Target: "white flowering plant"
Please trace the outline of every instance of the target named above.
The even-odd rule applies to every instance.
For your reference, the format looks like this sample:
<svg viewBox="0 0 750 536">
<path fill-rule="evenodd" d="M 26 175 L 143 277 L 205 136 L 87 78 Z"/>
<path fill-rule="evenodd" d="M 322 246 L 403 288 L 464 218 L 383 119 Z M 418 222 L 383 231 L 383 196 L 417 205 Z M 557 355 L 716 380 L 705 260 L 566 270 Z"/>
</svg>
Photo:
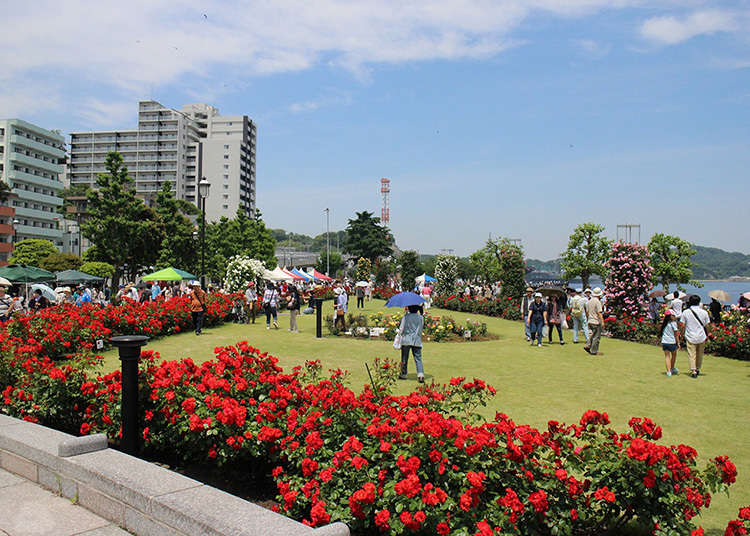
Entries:
<svg viewBox="0 0 750 536">
<path fill-rule="evenodd" d="M 242 255 L 235 255 L 228 261 L 224 284 L 224 288 L 231 292 L 236 292 L 245 289 L 249 281 L 256 281 L 264 276 L 265 266 L 261 261 Z"/>
</svg>

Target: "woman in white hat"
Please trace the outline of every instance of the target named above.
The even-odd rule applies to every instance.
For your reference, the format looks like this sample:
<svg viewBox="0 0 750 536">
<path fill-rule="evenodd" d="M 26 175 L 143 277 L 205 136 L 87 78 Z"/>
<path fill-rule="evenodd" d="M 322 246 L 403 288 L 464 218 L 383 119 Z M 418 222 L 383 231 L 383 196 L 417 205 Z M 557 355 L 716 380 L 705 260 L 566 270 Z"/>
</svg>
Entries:
<svg viewBox="0 0 750 536">
<path fill-rule="evenodd" d="M 542 347 L 542 335 L 543 327 L 548 321 L 547 305 L 542 300 L 542 295 L 539 291 L 534 294 L 534 301 L 529 305 L 528 322 L 530 326 L 531 343 L 532 347 L 535 344 L 534 339 L 538 339 L 536 343 L 538 347 Z"/>
<path fill-rule="evenodd" d="M 603 316 L 603 307 L 600 299 L 604 292 L 597 286 L 592 292 L 592 296 L 586 307 L 587 312 L 588 324 L 592 331 L 592 335 L 584 349 L 584 350 L 592 355 L 597 355 L 599 344 L 604 323 Z"/>
</svg>

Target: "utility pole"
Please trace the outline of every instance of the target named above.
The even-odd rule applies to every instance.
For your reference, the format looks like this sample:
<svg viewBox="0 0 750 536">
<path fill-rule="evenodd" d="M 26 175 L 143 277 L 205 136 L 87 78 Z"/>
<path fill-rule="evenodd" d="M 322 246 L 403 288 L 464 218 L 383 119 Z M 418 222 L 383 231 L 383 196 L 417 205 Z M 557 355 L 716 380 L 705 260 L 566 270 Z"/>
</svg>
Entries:
<svg viewBox="0 0 750 536">
<path fill-rule="evenodd" d="M 329 222 L 329 218 L 330 208 L 325 208 L 326 216 L 326 256 L 327 254 L 326 263 L 326 275 L 329 276 L 330 266 L 330 239 Z"/>
</svg>

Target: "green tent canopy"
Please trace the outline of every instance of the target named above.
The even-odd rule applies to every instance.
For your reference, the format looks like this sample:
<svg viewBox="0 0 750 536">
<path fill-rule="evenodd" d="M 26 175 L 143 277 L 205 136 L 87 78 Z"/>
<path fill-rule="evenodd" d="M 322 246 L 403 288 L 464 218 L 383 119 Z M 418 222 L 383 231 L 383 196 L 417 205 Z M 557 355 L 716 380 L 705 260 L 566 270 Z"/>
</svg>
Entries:
<svg viewBox="0 0 750 536">
<path fill-rule="evenodd" d="M 143 281 L 178 281 L 186 279 L 190 279 L 194 280 L 198 278 L 194 275 L 182 270 L 170 267 L 169 267 L 147 275 L 142 278 Z"/>
<path fill-rule="evenodd" d="M 98 283 L 104 281 L 104 278 L 96 276 L 75 270 L 66 270 L 55 272 L 56 282 L 60 285 L 82 283 Z"/>
<path fill-rule="evenodd" d="M 31 283 L 49 281 L 55 280 L 55 274 L 37 267 L 20 264 L 18 265 L 9 265 L 0 267 L 0 276 L 13 283 Z"/>
</svg>

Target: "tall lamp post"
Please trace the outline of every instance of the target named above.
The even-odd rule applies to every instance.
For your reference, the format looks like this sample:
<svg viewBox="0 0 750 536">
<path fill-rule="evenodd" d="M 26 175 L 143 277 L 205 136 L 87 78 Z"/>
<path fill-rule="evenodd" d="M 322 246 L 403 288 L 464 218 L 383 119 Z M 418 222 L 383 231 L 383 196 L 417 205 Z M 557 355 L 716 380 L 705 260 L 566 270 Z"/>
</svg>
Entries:
<svg viewBox="0 0 750 536">
<path fill-rule="evenodd" d="M 329 215 L 330 211 L 328 207 L 325 209 L 326 215 L 326 271 L 326 275 L 329 276 L 330 268 L 330 245 L 329 222 Z"/>
<path fill-rule="evenodd" d="M 206 288 L 205 275 L 205 229 L 206 207 L 206 199 L 208 195 L 210 187 L 210 183 L 204 176 L 198 184 L 198 192 L 201 199 L 202 222 L 201 227 L 201 287 L 205 289 Z"/>
<path fill-rule="evenodd" d="M 15 245 L 17 238 L 17 227 L 20 223 L 18 219 L 14 219 L 12 223 L 13 223 L 13 236 L 12 241 L 13 245 L 13 249 L 15 249 Z"/>
</svg>

